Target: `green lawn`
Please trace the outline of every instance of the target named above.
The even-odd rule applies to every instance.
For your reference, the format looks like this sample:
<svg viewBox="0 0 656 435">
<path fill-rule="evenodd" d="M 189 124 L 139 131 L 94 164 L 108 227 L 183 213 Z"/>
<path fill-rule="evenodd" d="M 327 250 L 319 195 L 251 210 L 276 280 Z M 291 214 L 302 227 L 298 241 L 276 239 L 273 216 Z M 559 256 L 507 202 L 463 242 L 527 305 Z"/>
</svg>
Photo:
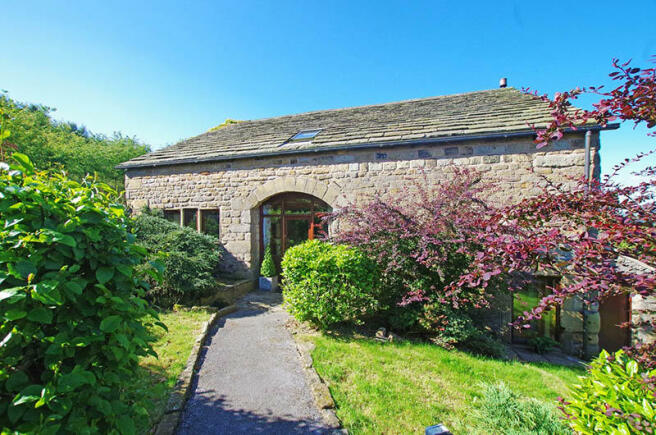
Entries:
<svg viewBox="0 0 656 435">
<path fill-rule="evenodd" d="M 569 385 L 577 380 L 577 376 L 584 373 L 582 369 L 502 361 L 473 356 L 459 351 L 448 351 L 433 345 L 412 343 L 383 344 L 367 339 L 337 338 L 323 335 L 300 337 L 314 342 L 316 347 L 312 354 L 316 370 L 328 384 L 337 405 L 337 414 L 350 434 L 400 434 L 423 433 L 426 426 L 443 422 L 455 434 L 485 433 L 476 423 L 475 412 L 481 384 L 503 381 L 519 394 L 553 404 L 557 397 L 566 393 Z"/>
<path fill-rule="evenodd" d="M 141 397 L 145 397 L 149 404 L 149 420 L 137 422 L 137 433 L 146 433 L 162 416 L 167 403 L 169 394 L 174 386 L 178 376 L 184 368 L 194 343 L 204 324 L 210 317 L 212 312 L 203 310 L 182 310 L 160 314 L 160 318 L 168 328 L 168 333 L 161 328 L 157 328 L 154 332 L 157 337 L 154 348 L 159 357 L 146 357 L 141 362 L 141 370 L 136 375 L 136 379 L 131 386 L 131 394 Z"/>
</svg>

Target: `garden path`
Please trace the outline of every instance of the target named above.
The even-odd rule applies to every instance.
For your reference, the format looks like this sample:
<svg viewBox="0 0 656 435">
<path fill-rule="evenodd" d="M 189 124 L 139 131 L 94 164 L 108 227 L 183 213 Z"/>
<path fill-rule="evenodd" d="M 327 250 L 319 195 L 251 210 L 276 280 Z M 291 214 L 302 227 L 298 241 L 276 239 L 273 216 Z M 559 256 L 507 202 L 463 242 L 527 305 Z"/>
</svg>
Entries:
<svg viewBox="0 0 656 435">
<path fill-rule="evenodd" d="M 211 332 L 201 354 L 201 364 L 195 379 L 191 396 L 186 405 L 178 433 L 183 435 L 259 433 L 276 434 L 324 434 L 335 432 L 322 423 L 321 415 L 316 406 L 306 380 L 294 341 L 284 323 L 290 318 L 282 308 L 280 294 L 256 292 L 249 294 L 238 303 L 239 310 L 219 320 Z"/>
</svg>

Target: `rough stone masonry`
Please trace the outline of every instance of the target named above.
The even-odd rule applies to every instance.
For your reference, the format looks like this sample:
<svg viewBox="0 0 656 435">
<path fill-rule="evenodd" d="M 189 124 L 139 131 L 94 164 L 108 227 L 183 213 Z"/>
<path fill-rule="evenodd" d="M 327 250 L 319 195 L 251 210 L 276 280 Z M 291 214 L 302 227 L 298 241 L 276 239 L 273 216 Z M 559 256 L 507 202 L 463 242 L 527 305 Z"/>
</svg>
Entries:
<svg viewBox="0 0 656 435">
<path fill-rule="evenodd" d="M 550 109 L 545 103 L 510 87 L 470 93 L 343 109 L 321 111 L 236 123 L 212 130 L 174 145 L 134 159 L 118 166 L 126 170 L 125 180 L 127 204 L 137 213 L 143 206 L 166 210 L 197 210 L 219 210 L 219 238 L 225 249 L 223 267 L 227 272 L 247 278 L 255 278 L 261 259 L 261 205 L 268 199 L 280 193 L 296 192 L 311 195 L 322 200 L 335 210 L 348 204 L 362 204 L 377 196 L 385 197 L 420 184 L 432 184 L 453 176 L 456 167 L 472 168 L 480 172 L 484 181 L 493 181 L 498 186 L 487 199 L 498 204 L 508 204 L 539 193 L 545 182 L 544 176 L 557 183 L 572 184 L 585 173 L 585 132 L 590 131 L 590 176 L 599 178 L 600 174 L 600 131 L 615 127 L 591 125 L 575 131 L 568 131 L 562 139 L 542 149 L 537 149 L 533 141 L 535 133 L 528 125 L 545 126 L 551 119 Z M 572 300 L 562 311 L 563 347 L 575 355 L 596 347 L 598 318 L 595 307 L 586 307 Z M 507 302 L 497 313 L 490 313 L 492 324 L 502 331 L 508 323 L 511 303 Z"/>
<path fill-rule="evenodd" d="M 129 169 L 125 175 L 126 197 L 129 207 L 136 211 L 146 206 L 157 209 L 218 208 L 220 213 L 220 239 L 229 255 L 225 265 L 227 271 L 246 277 L 253 277 L 260 260 L 259 225 L 259 204 L 273 195 L 285 192 L 302 192 L 318 197 L 335 209 L 349 203 L 362 203 L 378 195 L 383 196 L 396 193 L 405 187 L 412 188 L 413 183 L 435 182 L 450 176 L 454 166 L 469 167 L 481 172 L 488 180 L 500 180 L 504 190 L 493 192 L 490 201 L 512 202 L 538 193 L 544 181 L 540 176 L 545 175 L 555 182 L 570 183 L 584 173 L 584 134 L 570 134 L 546 151 L 537 150 L 531 139 L 463 143 L 458 145 L 430 145 L 379 150 L 357 150 L 323 154 L 311 153 L 285 157 L 251 159 Z M 599 172 L 599 136 L 596 132 L 593 136 L 592 160 L 594 172 Z"/>
</svg>

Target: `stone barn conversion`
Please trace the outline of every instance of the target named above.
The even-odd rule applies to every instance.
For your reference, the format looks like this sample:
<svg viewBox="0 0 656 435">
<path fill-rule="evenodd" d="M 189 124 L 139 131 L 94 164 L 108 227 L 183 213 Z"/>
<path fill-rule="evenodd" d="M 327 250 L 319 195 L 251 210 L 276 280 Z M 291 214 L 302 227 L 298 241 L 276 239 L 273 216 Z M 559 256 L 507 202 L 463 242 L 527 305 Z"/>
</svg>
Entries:
<svg viewBox="0 0 656 435">
<path fill-rule="evenodd" d="M 265 246 L 271 246 L 277 263 L 288 247 L 312 237 L 319 223 L 318 215 L 349 203 L 358 203 L 379 195 L 384 196 L 416 181 L 441 179 L 448 176 L 453 165 L 467 165 L 491 177 L 502 179 L 506 189 L 494 193 L 499 201 L 510 201 L 537 193 L 541 175 L 545 174 L 557 181 L 566 181 L 569 176 L 600 176 L 600 126 L 594 125 L 568 133 L 554 145 L 538 150 L 533 142 L 535 135 L 529 124 L 545 125 L 551 118 L 547 104 L 515 89 L 505 88 L 366 106 L 313 112 L 234 123 L 123 163 L 119 167 L 125 170 L 126 199 L 129 206 L 137 212 L 145 206 L 163 210 L 167 219 L 218 235 L 226 251 L 225 267 L 228 272 L 247 278 L 256 278 Z M 561 339 L 563 347 L 576 354 L 582 353 L 585 346 L 596 346 L 600 331 L 599 312 L 590 313 L 575 303 L 537 328 L 541 334 Z M 605 347 L 616 347 L 626 342 L 626 335 L 608 326 Z M 628 317 L 628 302 L 615 300 L 612 309 L 614 321 Z M 500 323 L 510 315 L 513 305 L 510 301 Z M 586 134 L 588 130 L 589 150 L 586 157 Z"/>
</svg>

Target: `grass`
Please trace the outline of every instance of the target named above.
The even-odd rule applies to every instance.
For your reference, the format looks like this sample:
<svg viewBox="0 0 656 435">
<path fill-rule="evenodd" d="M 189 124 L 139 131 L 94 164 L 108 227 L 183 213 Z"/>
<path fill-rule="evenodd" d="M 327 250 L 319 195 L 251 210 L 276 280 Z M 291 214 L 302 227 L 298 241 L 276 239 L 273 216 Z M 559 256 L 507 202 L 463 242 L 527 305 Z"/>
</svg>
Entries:
<svg viewBox="0 0 656 435">
<path fill-rule="evenodd" d="M 482 396 L 483 384 L 493 384 L 502 381 L 521 396 L 534 398 L 544 403 L 555 404 L 556 398 L 567 393 L 568 387 L 583 373 L 582 369 L 540 364 L 529 364 L 488 359 L 457 351 L 448 351 L 433 345 L 408 342 L 389 344 L 382 344 L 369 339 L 340 338 L 323 335 L 301 337 L 315 343 L 316 347 L 312 354 L 316 370 L 328 384 L 337 406 L 337 415 L 351 434 L 400 434 L 423 433 L 426 426 L 442 423 L 455 433 L 487 433 L 476 417 L 476 407 Z"/>
<path fill-rule="evenodd" d="M 145 433 L 160 420 L 165 410 L 169 395 L 179 375 L 184 368 L 194 343 L 204 324 L 210 317 L 212 312 L 204 310 L 180 310 L 160 314 L 160 319 L 168 327 L 168 332 L 160 328 L 156 328 L 153 332 L 157 339 L 153 346 L 159 357 L 157 358 L 150 356 L 140 362 L 140 369 L 133 384 L 131 394 L 145 399 L 149 405 L 147 410 L 149 414 L 149 420 L 137 422 L 137 433 Z"/>
</svg>

